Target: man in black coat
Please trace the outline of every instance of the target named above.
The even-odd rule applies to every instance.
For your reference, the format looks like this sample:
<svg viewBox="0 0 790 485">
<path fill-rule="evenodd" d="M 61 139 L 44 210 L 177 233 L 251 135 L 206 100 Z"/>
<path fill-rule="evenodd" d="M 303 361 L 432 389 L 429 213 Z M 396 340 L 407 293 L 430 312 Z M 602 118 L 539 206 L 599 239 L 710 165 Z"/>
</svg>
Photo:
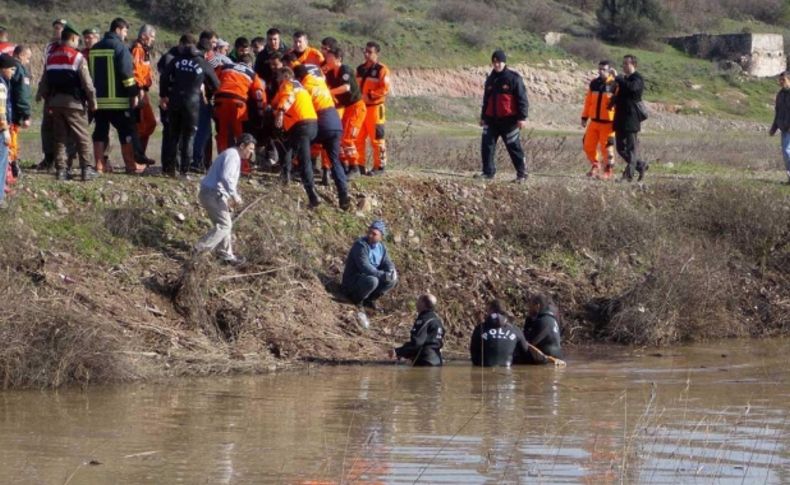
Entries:
<svg viewBox="0 0 790 485">
<path fill-rule="evenodd" d="M 162 162 L 164 174 L 173 175 L 178 167 L 182 176 L 186 177 L 193 154 L 193 145 L 198 126 L 201 102 L 210 97 L 212 92 L 219 87 L 219 81 L 213 69 L 196 46 L 197 42 L 193 34 L 184 34 L 180 39 L 178 53 L 168 65 L 164 74 L 160 79 L 160 107 L 168 111 L 169 123 L 169 138 L 162 141 L 167 145 Z M 180 157 L 180 165 L 176 162 Z"/>
<path fill-rule="evenodd" d="M 520 130 L 525 127 L 528 114 L 528 97 L 522 77 L 516 72 L 507 68 L 505 52 L 498 50 L 492 54 L 492 70 L 485 82 L 484 94 L 480 121 L 483 131 L 481 143 L 482 171 L 481 178 L 492 180 L 496 174 L 495 153 L 497 140 L 502 137 L 516 172 L 515 183 L 523 183 L 527 177 L 527 170 L 524 151 L 521 145 Z"/>
<path fill-rule="evenodd" d="M 442 366 L 441 349 L 443 345 L 444 330 L 442 321 L 434 311 L 436 303 L 436 297 L 430 294 L 423 294 L 418 299 L 416 304 L 418 316 L 411 330 L 409 341 L 400 347 L 390 350 L 390 358 L 402 358 L 411 360 L 413 366 Z"/>
<path fill-rule="evenodd" d="M 637 71 L 638 59 L 632 55 L 626 55 L 623 59 L 623 74 L 615 76 L 616 87 L 614 96 L 610 104 L 615 110 L 613 125 L 615 132 L 616 148 L 619 154 L 627 164 L 623 173 L 623 180 L 632 181 L 635 170 L 639 175 L 638 181 L 642 180 L 647 167 L 645 163 L 638 159 L 638 150 L 639 146 L 638 135 L 641 129 L 641 122 L 647 118 L 643 110 L 642 97 L 644 89 L 644 80 Z"/>
</svg>

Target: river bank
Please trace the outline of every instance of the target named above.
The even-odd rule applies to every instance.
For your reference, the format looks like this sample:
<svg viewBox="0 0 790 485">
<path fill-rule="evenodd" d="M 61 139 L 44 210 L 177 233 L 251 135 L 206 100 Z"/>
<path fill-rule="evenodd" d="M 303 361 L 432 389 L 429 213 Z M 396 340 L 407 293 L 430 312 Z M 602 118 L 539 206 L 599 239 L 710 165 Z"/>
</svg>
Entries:
<svg viewBox="0 0 790 485">
<path fill-rule="evenodd" d="M 237 272 L 208 259 L 190 260 L 190 247 L 209 225 L 195 199 L 197 182 L 112 175 L 90 184 L 53 182 L 51 177 L 29 173 L 22 181 L 11 208 L 0 215 L 2 290 L 6 303 L 0 311 L 0 367 L 4 387 L 50 387 L 175 376 L 266 372 L 279 366 L 314 358 L 326 361 L 381 360 L 388 348 L 406 338 L 414 316 L 414 297 L 426 289 L 437 294 L 447 330 L 447 351 L 461 353 L 487 299 L 503 297 L 520 323 L 524 313 L 523 297 L 530 291 L 550 292 L 561 307 L 564 339 L 569 343 L 616 342 L 638 345 L 661 345 L 726 337 L 784 335 L 790 331 L 790 252 L 787 247 L 790 194 L 786 187 L 757 178 L 675 178 L 655 174 L 648 186 L 609 184 L 552 173 L 535 174 L 523 188 L 502 180 L 489 185 L 477 183 L 465 174 L 450 176 L 415 168 L 353 182 L 354 211 L 344 213 L 327 204 L 314 213 L 306 210 L 301 186 L 282 187 L 273 176 L 242 181 L 241 191 L 251 207 L 236 224 L 237 250 L 249 258 L 249 265 Z M 382 301 L 384 311 L 371 316 L 371 330 L 360 329 L 351 306 L 337 300 L 337 286 L 347 248 L 373 218 L 384 218 L 393 230 L 386 241 L 402 277 L 399 287 Z M 321 189 L 326 202 L 334 203 L 333 191 Z"/>
</svg>

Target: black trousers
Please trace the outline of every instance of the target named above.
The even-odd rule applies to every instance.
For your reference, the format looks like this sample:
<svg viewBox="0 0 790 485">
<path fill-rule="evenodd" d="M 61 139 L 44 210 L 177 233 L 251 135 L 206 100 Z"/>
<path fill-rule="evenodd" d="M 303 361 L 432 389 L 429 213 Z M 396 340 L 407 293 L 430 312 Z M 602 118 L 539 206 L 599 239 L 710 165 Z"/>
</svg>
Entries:
<svg viewBox="0 0 790 485">
<path fill-rule="evenodd" d="M 302 122 L 292 126 L 288 133 L 288 143 L 295 156 L 299 160 L 302 182 L 304 187 L 309 196 L 314 191 L 314 184 L 313 165 L 310 151 L 311 145 L 318 133 L 318 129 L 317 122 L 312 122 Z M 287 159 L 286 164 L 291 163 Z"/>
<path fill-rule="evenodd" d="M 179 105 L 171 105 L 168 110 L 168 128 L 167 138 L 162 142 L 166 144 L 165 155 L 162 161 L 165 173 L 172 173 L 177 167 L 182 174 L 186 174 L 192 161 L 195 135 L 197 131 L 200 106 L 194 103 Z"/>
<path fill-rule="evenodd" d="M 642 171 L 644 163 L 639 160 L 638 155 L 639 147 L 638 132 L 622 132 L 618 131 L 615 133 L 616 149 L 618 153 L 623 159 L 626 165 L 623 174 L 626 179 L 632 179 L 636 171 Z"/>
<path fill-rule="evenodd" d="M 328 130 L 322 130 L 319 128 L 315 143 L 320 143 L 330 162 L 330 171 L 338 193 L 338 195 L 346 195 L 348 191 L 347 188 L 347 181 L 344 168 L 340 161 L 340 144 L 342 136 L 342 131 Z"/>
<path fill-rule="evenodd" d="M 526 175 L 526 166 L 525 155 L 521 146 L 520 131 L 516 123 L 510 123 L 502 124 L 491 122 L 484 126 L 481 143 L 482 170 L 484 175 L 492 177 L 496 174 L 495 157 L 495 153 L 497 141 L 501 137 L 503 140 L 517 174 L 520 179 Z"/>
</svg>

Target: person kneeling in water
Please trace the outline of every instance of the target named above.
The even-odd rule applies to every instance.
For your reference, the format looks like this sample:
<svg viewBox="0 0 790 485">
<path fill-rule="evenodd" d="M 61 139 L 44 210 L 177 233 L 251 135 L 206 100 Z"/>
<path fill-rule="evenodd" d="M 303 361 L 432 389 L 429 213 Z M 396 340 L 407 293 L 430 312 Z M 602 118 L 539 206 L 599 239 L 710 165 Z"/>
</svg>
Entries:
<svg viewBox="0 0 790 485">
<path fill-rule="evenodd" d="M 530 344 L 538 349 L 543 354 L 536 352 L 525 353 L 517 352 L 515 363 L 522 364 L 543 365 L 551 362 L 551 358 L 562 359 L 561 341 L 560 332 L 556 309 L 548 295 L 538 293 L 528 297 L 528 315 L 525 320 L 524 331 L 525 337 Z"/>
<path fill-rule="evenodd" d="M 474 366 L 491 367 L 500 366 L 509 367 L 513 360 L 514 353 L 516 349 L 526 354 L 533 353 L 522 332 L 508 321 L 503 303 L 499 300 L 493 300 L 487 305 L 487 316 L 484 322 L 476 326 L 473 332 L 469 348 L 472 362 Z"/>
<path fill-rule="evenodd" d="M 441 349 L 443 345 L 444 330 L 442 321 L 434 311 L 436 304 L 436 296 L 429 294 L 423 294 L 418 299 L 416 304 L 418 315 L 410 334 L 410 341 L 400 347 L 390 350 L 389 358 L 403 358 L 412 360 L 413 366 L 442 366 L 442 360 Z"/>
</svg>

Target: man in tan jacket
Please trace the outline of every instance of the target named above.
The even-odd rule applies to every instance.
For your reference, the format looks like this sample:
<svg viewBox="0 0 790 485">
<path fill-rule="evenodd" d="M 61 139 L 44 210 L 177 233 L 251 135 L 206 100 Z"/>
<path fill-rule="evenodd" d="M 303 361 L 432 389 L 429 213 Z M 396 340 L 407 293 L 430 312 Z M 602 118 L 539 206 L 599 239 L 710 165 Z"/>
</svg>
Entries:
<svg viewBox="0 0 790 485">
<path fill-rule="evenodd" d="M 78 49 L 80 35 L 72 26 L 66 25 L 61 35 L 61 42 L 52 48 L 46 60 L 45 72 L 38 86 L 37 100 L 46 99 L 48 114 L 52 117 L 55 143 L 55 157 L 56 179 L 66 181 L 69 177 L 65 169 L 67 139 L 70 135 L 76 143 L 81 169 L 81 179 L 85 181 L 94 179 L 99 175 L 88 162 L 93 158 L 91 152 L 91 140 L 88 130 L 88 121 L 86 115 L 86 108 L 92 112 L 97 109 L 96 92 L 89 71 L 86 59 Z"/>
</svg>

